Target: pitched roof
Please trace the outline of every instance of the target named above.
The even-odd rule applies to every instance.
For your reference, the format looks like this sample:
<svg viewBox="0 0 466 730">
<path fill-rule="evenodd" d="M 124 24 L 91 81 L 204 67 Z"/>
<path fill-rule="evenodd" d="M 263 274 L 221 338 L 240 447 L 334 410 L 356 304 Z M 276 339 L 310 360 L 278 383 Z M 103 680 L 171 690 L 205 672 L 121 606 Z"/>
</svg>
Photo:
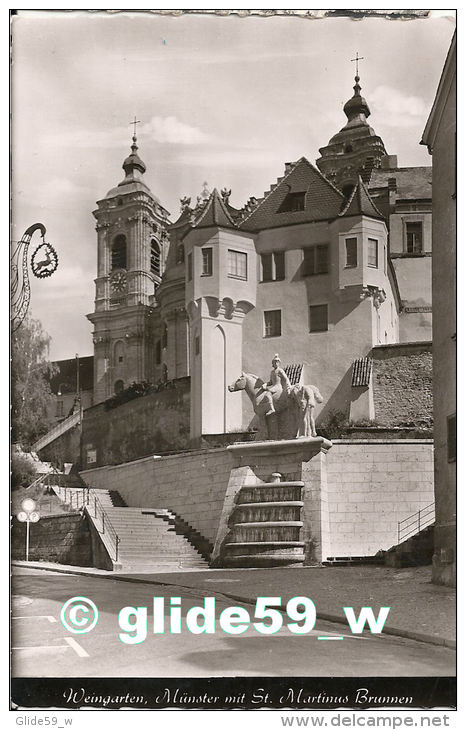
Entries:
<svg viewBox="0 0 466 730">
<path fill-rule="evenodd" d="M 227 209 L 216 188 L 215 187 L 205 206 L 199 216 L 194 223 L 194 227 L 199 228 L 216 227 L 229 228 L 236 227 L 230 214 Z"/>
<path fill-rule="evenodd" d="M 394 168 L 381 168 L 373 170 L 370 178 L 369 185 L 371 190 L 375 189 L 386 188 L 390 179 L 396 181 L 396 200 L 432 199 L 432 168 L 429 166 L 418 166 L 416 167 Z"/>
<path fill-rule="evenodd" d="M 375 205 L 360 175 L 356 186 L 355 186 L 347 203 L 339 215 L 342 216 L 353 216 L 364 215 L 375 218 L 383 219 L 384 217 Z"/>
<path fill-rule="evenodd" d="M 344 197 L 341 192 L 315 167 L 303 156 L 295 163 L 289 166 L 284 176 L 277 181 L 244 219 L 239 224 L 240 228 L 253 231 L 321 220 L 332 219 L 338 217 Z M 304 193 L 304 210 L 279 211 L 288 193 Z"/>
</svg>

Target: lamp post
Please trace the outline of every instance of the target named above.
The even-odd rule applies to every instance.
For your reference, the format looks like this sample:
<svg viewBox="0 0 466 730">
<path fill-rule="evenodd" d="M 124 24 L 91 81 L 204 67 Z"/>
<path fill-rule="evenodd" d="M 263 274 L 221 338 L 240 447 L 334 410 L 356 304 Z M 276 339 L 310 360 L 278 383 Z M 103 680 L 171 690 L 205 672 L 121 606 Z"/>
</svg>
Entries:
<svg viewBox="0 0 466 730">
<path fill-rule="evenodd" d="M 22 501 L 21 505 L 22 509 L 17 515 L 18 521 L 22 522 L 26 522 L 26 561 L 29 561 L 29 531 L 31 522 L 38 522 L 40 518 L 39 514 L 36 510 L 36 505 L 35 501 L 29 498 L 27 498 Z"/>
</svg>

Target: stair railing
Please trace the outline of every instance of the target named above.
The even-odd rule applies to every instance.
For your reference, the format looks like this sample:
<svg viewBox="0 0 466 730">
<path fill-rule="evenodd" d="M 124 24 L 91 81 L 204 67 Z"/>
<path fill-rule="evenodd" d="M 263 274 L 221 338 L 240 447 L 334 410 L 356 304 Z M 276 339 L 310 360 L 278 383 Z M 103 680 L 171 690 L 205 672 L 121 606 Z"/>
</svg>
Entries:
<svg viewBox="0 0 466 730">
<path fill-rule="evenodd" d="M 432 503 L 419 510 L 398 523 L 398 545 L 410 537 L 420 532 L 426 527 L 434 523 L 435 519 L 435 503 Z"/>
<path fill-rule="evenodd" d="M 95 493 L 96 492 L 90 493 L 90 489 L 87 487 L 82 493 L 86 492 L 84 508 L 93 520 L 96 527 L 100 533 L 108 536 L 113 549 L 114 558 L 115 562 L 118 562 L 120 538 L 101 502 Z M 99 528 L 99 522 L 102 527 Z"/>
</svg>

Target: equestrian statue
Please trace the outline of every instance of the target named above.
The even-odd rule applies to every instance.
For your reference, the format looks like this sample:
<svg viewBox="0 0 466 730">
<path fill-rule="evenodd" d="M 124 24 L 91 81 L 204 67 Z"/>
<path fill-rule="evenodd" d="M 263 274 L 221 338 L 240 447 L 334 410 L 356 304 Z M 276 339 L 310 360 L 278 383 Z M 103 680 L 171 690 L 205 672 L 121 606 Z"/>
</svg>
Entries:
<svg viewBox="0 0 466 730">
<path fill-rule="evenodd" d="M 294 431 L 294 438 L 317 437 L 313 412 L 317 403 L 322 403 L 323 399 L 317 387 L 313 385 L 291 385 L 290 381 L 281 365 L 280 357 L 277 353 L 273 358 L 269 381 L 265 382 L 259 377 L 251 373 L 241 373 L 240 377 L 227 389 L 231 392 L 245 390 L 252 403 L 254 411 L 259 418 L 265 418 L 269 438 L 272 434 L 277 435 L 276 416 L 280 421 L 280 415 L 292 410 L 295 416 L 296 427 Z"/>
</svg>

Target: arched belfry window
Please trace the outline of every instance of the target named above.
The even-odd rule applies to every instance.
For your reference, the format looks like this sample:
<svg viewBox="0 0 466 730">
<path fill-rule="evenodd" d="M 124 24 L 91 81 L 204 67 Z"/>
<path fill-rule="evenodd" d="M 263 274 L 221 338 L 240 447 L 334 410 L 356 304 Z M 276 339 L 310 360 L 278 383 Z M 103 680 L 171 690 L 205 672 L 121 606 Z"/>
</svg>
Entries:
<svg viewBox="0 0 466 730">
<path fill-rule="evenodd" d="M 112 270 L 119 269 L 127 269 L 127 254 L 126 237 L 122 234 L 118 234 L 113 241 L 111 255 L 111 266 Z"/>
<path fill-rule="evenodd" d="M 159 245 L 155 239 L 151 239 L 150 269 L 151 273 L 159 277 L 161 276 L 161 249 Z"/>
</svg>

